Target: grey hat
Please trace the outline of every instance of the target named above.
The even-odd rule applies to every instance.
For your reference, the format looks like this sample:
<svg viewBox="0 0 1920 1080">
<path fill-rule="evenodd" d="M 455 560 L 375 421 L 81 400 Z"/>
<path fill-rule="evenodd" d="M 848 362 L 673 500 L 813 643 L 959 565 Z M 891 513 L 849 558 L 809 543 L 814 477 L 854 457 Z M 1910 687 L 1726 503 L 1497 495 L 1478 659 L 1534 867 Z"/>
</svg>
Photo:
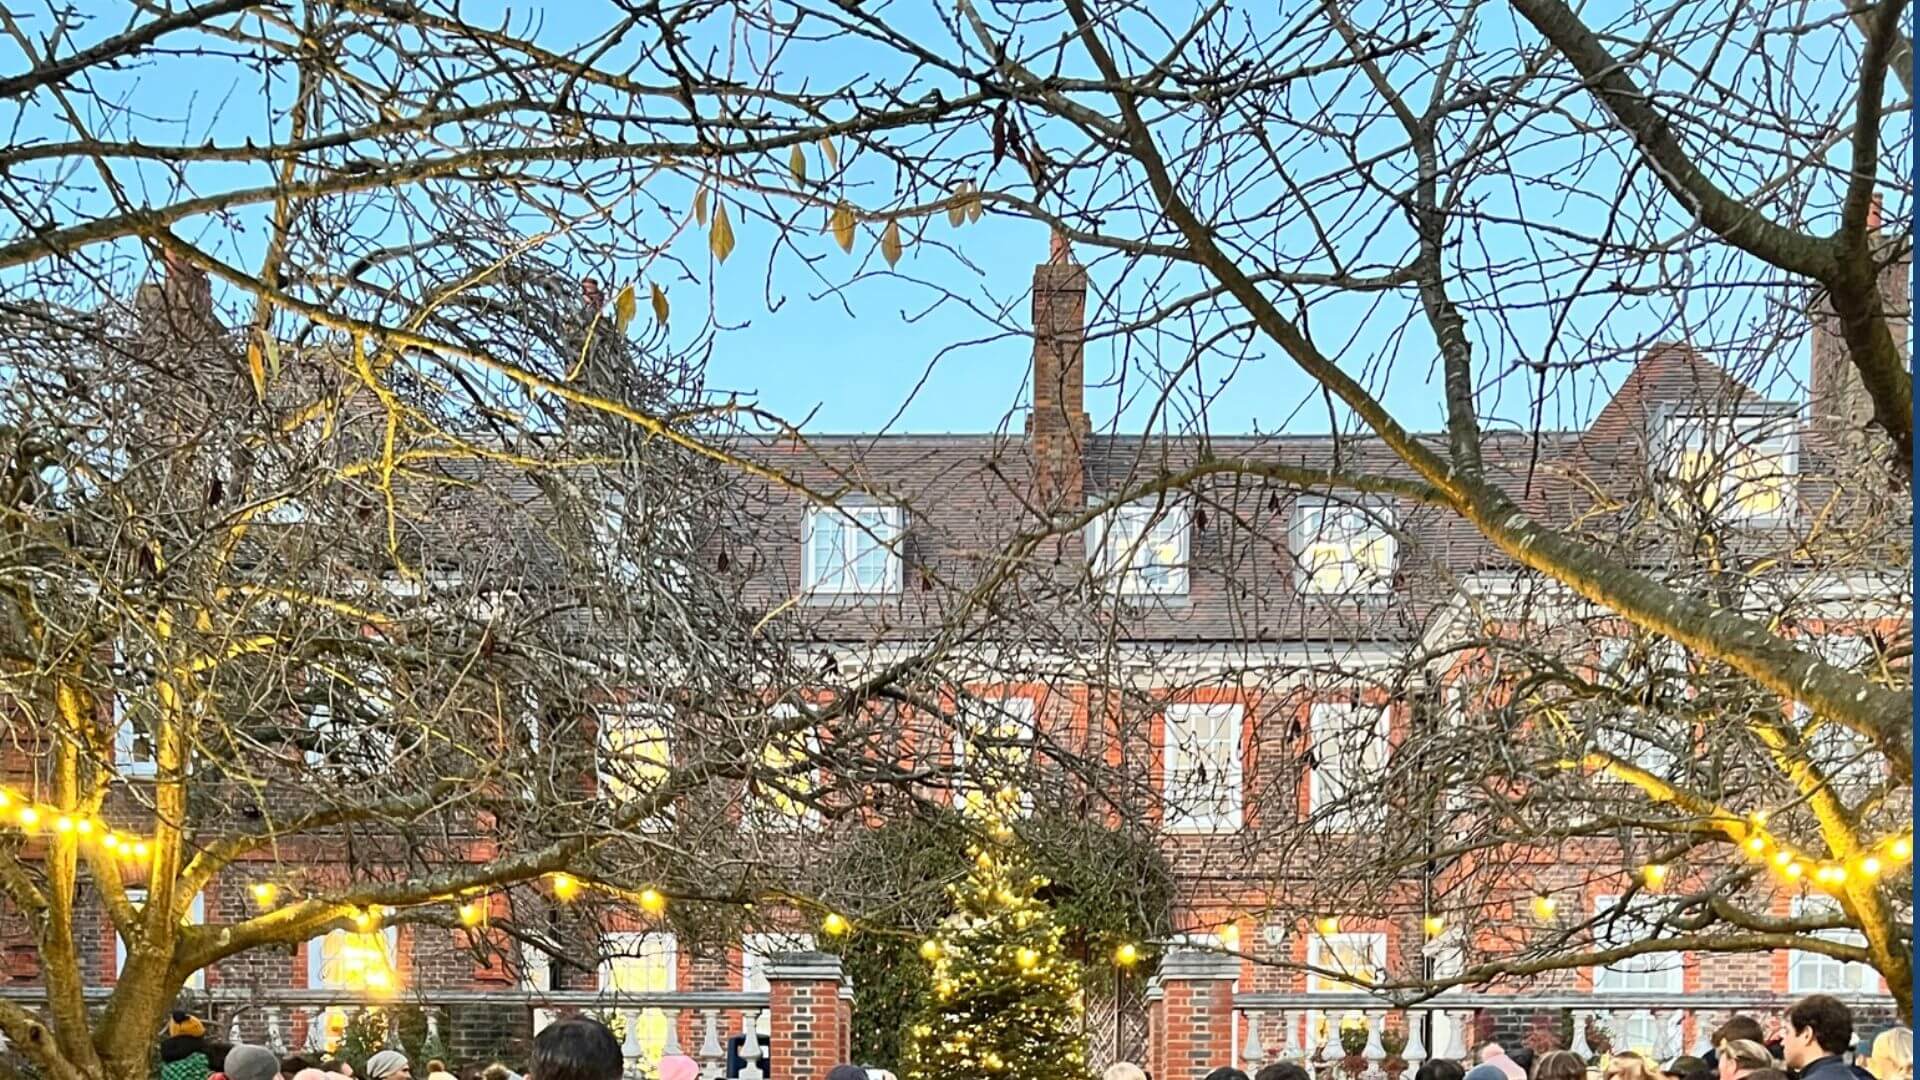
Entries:
<svg viewBox="0 0 1920 1080">
<path fill-rule="evenodd" d="M 224 1073 L 231 1080 L 275 1080 L 280 1070 L 280 1060 L 277 1054 L 266 1047 L 246 1044 L 235 1044 L 229 1050 L 225 1058 Z"/>
<path fill-rule="evenodd" d="M 381 1080 L 409 1066 L 408 1060 L 404 1054 L 394 1050 L 383 1050 L 374 1054 L 368 1059 L 366 1072 L 370 1080 Z"/>
<path fill-rule="evenodd" d="M 1465 1075 L 1464 1080 L 1507 1080 L 1506 1073 L 1497 1066 L 1490 1064 L 1481 1064 L 1468 1071 Z"/>
</svg>

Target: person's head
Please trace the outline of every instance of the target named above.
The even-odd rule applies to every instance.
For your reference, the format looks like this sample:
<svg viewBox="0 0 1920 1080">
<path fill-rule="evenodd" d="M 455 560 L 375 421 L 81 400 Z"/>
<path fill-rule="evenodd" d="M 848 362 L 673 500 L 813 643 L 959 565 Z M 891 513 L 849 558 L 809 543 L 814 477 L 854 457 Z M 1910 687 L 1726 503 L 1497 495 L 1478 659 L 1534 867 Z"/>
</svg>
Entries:
<svg viewBox="0 0 1920 1080">
<path fill-rule="evenodd" d="M 1232 1066 L 1223 1066 L 1213 1070 L 1207 1074 L 1205 1080 L 1250 1080 L 1245 1072 Z"/>
<path fill-rule="evenodd" d="M 201 1019 L 183 1010 L 176 1010 L 171 1013 L 168 1025 L 168 1036 L 173 1037 L 205 1037 L 205 1026 Z"/>
<path fill-rule="evenodd" d="M 1670 1060 L 1662 1071 L 1669 1080 L 1710 1080 L 1711 1072 L 1703 1059 L 1689 1055 L 1680 1055 Z"/>
<path fill-rule="evenodd" d="M 1505 1072 L 1496 1065 L 1489 1063 L 1482 1063 L 1465 1072 L 1463 1080 L 1507 1080 Z"/>
<path fill-rule="evenodd" d="M 503 1063 L 495 1062 L 486 1067 L 481 1074 L 481 1080 L 509 1080 L 514 1075 Z"/>
<path fill-rule="evenodd" d="M 827 1080 L 868 1080 L 866 1069 L 850 1064 L 841 1064 L 833 1067 L 827 1074 Z"/>
<path fill-rule="evenodd" d="M 430 1059 L 427 1066 L 428 1073 L 445 1073 L 448 1071 L 444 1061 L 437 1059 Z"/>
<path fill-rule="evenodd" d="M 230 1080 L 276 1080 L 280 1073 L 280 1060 L 277 1054 L 265 1047 L 247 1044 L 235 1044 L 227 1051 L 223 1071 Z"/>
<path fill-rule="evenodd" d="M 290 1078 L 288 1080 L 330 1080 L 329 1074 L 317 1068 L 309 1066 L 291 1074 L 282 1073 Z"/>
<path fill-rule="evenodd" d="M 369 1057 L 366 1068 L 368 1080 L 412 1080 L 410 1061 L 403 1053 L 395 1050 L 382 1050 Z"/>
<path fill-rule="evenodd" d="M 1530 1072 L 1530 1080 L 1585 1080 L 1587 1067 L 1581 1058 L 1569 1051 L 1555 1049 L 1539 1057 Z"/>
<path fill-rule="evenodd" d="M 1610 1056 L 1604 1080 L 1658 1080 L 1653 1064 L 1634 1051 L 1624 1051 Z"/>
<path fill-rule="evenodd" d="M 1416 1072 L 1413 1080 L 1464 1080 L 1466 1071 L 1460 1063 L 1451 1059 L 1435 1058 L 1424 1062 Z"/>
<path fill-rule="evenodd" d="M 620 1080 L 624 1067 L 620 1043 L 604 1023 L 590 1017 L 575 1016 L 559 1020 L 547 1026 L 534 1038 L 529 1065 L 529 1076 L 534 1080 Z"/>
<path fill-rule="evenodd" d="M 1851 1012 L 1845 1004 L 1830 995 L 1816 994 L 1801 999 L 1787 1010 L 1783 1047 L 1784 1062 L 1791 1069 L 1800 1069 L 1820 1058 L 1844 1053 L 1854 1038 Z"/>
<path fill-rule="evenodd" d="M 1789 1080 L 1785 1072 L 1775 1068 L 1770 1068 L 1755 1071 L 1746 1075 L 1745 1080 Z"/>
<path fill-rule="evenodd" d="M 1771 1052 L 1763 1042 L 1743 1037 L 1724 1041 L 1719 1044 L 1718 1063 L 1721 1080 L 1736 1080 L 1758 1070 L 1771 1069 L 1776 1064 Z"/>
<path fill-rule="evenodd" d="M 1508 1056 L 1503 1046 L 1497 1042 L 1489 1042 L 1480 1049 L 1479 1061 L 1484 1064 Z"/>
<path fill-rule="evenodd" d="M 1137 1065 L 1130 1062 L 1117 1062 L 1107 1067 L 1102 1074 L 1102 1080 L 1145 1080 L 1145 1072 Z"/>
<path fill-rule="evenodd" d="M 1276 1061 L 1263 1066 L 1255 1075 L 1254 1080 L 1310 1080 L 1309 1075 L 1301 1064 L 1291 1061 Z M 1457 1076 L 1450 1080 L 1460 1080 Z"/>
<path fill-rule="evenodd" d="M 1894 1027 L 1881 1032 L 1873 1040 L 1867 1060 L 1862 1064 L 1878 1080 L 1913 1080 L 1913 1034 L 1910 1028 Z"/>
<path fill-rule="evenodd" d="M 1717 1028 L 1710 1039 L 1716 1049 L 1734 1040 L 1746 1040 L 1764 1045 L 1766 1041 L 1765 1030 L 1758 1019 L 1744 1015 L 1736 1015 L 1731 1017 Z"/>
<path fill-rule="evenodd" d="M 699 1073 L 699 1065 L 691 1058 L 684 1055 L 670 1055 L 660 1059 L 657 1070 L 659 1080 L 697 1080 Z"/>
</svg>

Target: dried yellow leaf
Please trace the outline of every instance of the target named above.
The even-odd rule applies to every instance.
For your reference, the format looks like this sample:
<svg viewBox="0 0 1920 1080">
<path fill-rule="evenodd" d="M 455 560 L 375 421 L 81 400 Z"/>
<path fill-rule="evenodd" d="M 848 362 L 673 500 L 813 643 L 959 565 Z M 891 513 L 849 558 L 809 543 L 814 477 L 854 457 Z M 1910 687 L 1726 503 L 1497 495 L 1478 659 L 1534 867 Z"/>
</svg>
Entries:
<svg viewBox="0 0 1920 1080">
<path fill-rule="evenodd" d="M 653 312 L 658 322 L 663 326 L 668 323 L 669 313 L 669 306 L 666 294 L 657 283 L 652 283 L 651 288 L 651 296 Z"/>
<path fill-rule="evenodd" d="M 791 149 L 789 159 L 789 167 L 795 181 L 800 184 L 805 184 L 807 177 L 807 170 L 806 161 L 802 147 L 796 143 Z"/>
<path fill-rule="evenodd" d="M 249 342 L 246 352 L 246 358 L 252 383 L 258 399 L 263 401 L 266 390 L 266 372 L 263 351 L 257 337 Z"/>
<path fill-rule="evenodd" d="M 842 200 L 835 206 L 830 218 L 830 228 L 839 246 L 846 252 L 851 252 L 855 236 L 855 218 L 852 208 L 846 201 Z"/>
<path fill-rule="evenodd" d="M 701 187 L 695 194 L 693 208 L 696 224 L 703 227 L 707 224 L 707 194 L 705 188 Z"/>
<path fill-rule="evenodd" d="M 630 282 L 620 290 L 616 297 L 614 308 L 614 317 L 617 331 L 624 334 L 635 314 L 636 306 L 635 287 Z"/>
<path fill-rule="evenodd" d="M 977 189 L 970 190 L 967 208 L 967 214 L 969 222 L 978 222 L 983 214 L 983 198 Z"/>
<path fill-rule="evenodd" d="M 831 139 L 824 136 L 818 141 L 824 158 L 830 168 L 837 168 L 839 164 L 839 156 Z"/>
<path fill-rule="evenodd" d="M 723 263 L 734 248 L 735 241 L 725 204 L 721 203 L 716 207 L 709 239 L 709 248 L 717 260 Z"/>
<path fill-rule="evenodd" d="M 882 234 L 880 242 L 880 249 L 883 256 L 890 267 L 894 266 L 900 258 L 903 248 L 899 226 L 897 221 L 890 221 Z"/>
</svg>

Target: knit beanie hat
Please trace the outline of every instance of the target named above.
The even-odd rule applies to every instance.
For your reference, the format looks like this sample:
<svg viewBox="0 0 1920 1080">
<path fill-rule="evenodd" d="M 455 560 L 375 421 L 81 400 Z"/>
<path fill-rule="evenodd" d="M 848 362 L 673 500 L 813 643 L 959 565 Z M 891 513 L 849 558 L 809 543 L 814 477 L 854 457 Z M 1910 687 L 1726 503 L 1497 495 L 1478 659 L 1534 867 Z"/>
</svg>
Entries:
<svg viewBox="0 0 1920 1080">
<path fill-rule="evenodd" d="M 691 1058 L 684 1055 L 670 1055 L 659 1060 L 658 1071 L 659 1080 L 697 1080 L 700 1066 Z"/>
<path fill-rule="evenodd" d="M 204 1023 L 197 1017 L 183 1011 L 173 1011 L 168 1026 L 168 1036 L 173 1037 L 204 1037 L 205 1033 Z"/>
<path fill-rule="evenodd" d="M 261 1046 L 242 1044 L 236 1044 L 227 1053 L 223 1071 L 230 1080 L 274 1080 L 279 1073 L 280 1064 L 279 1057 L 270 1050 Z"/>
<path fill-rule="evenodd" d="M 382 1050 L 368 1059 L 366 1072 L 369 1080 L 381 1080 L 409 1066 L 408 1060 L 402 1053 L 392 1050 Z"/>
</svg>

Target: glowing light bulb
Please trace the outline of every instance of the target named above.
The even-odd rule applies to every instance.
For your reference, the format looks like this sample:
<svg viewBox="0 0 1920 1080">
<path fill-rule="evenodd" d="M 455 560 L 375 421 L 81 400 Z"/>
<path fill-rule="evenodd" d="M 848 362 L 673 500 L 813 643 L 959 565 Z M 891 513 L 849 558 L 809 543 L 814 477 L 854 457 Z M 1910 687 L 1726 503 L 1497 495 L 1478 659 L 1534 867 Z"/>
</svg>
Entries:
<svg viewBox="0 0 1920 1080">
<path fill-rule="evenodd" d="M 57 816 L 54 822 L 54 827 L 57 832 L 64 834 L 71 833 L 74 829 L 75 824 L 73 818 L 68 815 L 62 814 Z"/>
<path fill-rule="evenodd" d="M 1340 924 L 1337 917 L 1327 916 L 1317 920 L 1315 925 L 1317 932 L 1324 936 L 1338 933 Z"/>
<path fill-rule="evenodd" d="M 1750 853 L 1759 854 L 1764 852 L 1766 845 L 1764 837 L 1756 833 L 1752 835 L 1746 840 L 1745 847 Z"/>
<path fill-rule="evenodd" d="M 643 890 L 639 895 L 639 903 L 642 909 L 651 914 L 661 914 L 667 906 L 667 898 L 656 889 L 650 887 Z"/>
<path fill-rule="evenodd" d="M 90 836 L 94 831 L 95 825 L 90 819 L 80 818 L 75 823 L 75 831 L 81 836 Z"/>
<path fill-rule="evenodd" d="M 1038 963 L 1039 957 L 1037 951 L 1029 947 L 1021 947 L 1016 952 L 1016 964 L 1023 969 L 1031 969 Z"/>
<path fill-rule="evenodd" d="M 1836 864 L 1823 864 L 1816 870 L 1816 880 L 1824 884 L 1835 885 L 1844 883 L 1847 877 L 1847 871 L 1844 866 Z"/>
<path fill-rule="evenodd" d="M 1532 908 L 1536 918 L 1545 921 L 1553 919 L 1557 913 L 1557 900 L 1549 895 L 1535 896 L 1532 902 Z"/>
<path fill-rule="evenodd" d="M 1669 870 L 1667 866 L 1655 863 L 1649 864 L 1642 868 L 1642 876 L 1647 888 L 1656 891 L 1661 890 L 1665 885 L 1669 875 Z"/>
<path fill-rule="evenodd" d="M 550 880 L 553 896 L 563 901 L 569 900 L 577 896 L 579 889 L 579 882 L 573 876 L 563 873 L 554 873 Z"/>
<path fill-rule="evenodd" d="M 1797 861 L 1790 861 L 1784 869 L 1784 872 L 1790 880 L 1798 880 L 1804 875 L 1805 869 L 1804 865 Z"/>
<path fill-rule="evenodd" d="M 1439 916 L 1429 916 L 1424 919 L 1424 928 L 1426 935 L 1430 938 L 1438 937 L 1445 932 L 1445 920 Z"/>
<path fill-rule="evenodd" d="M 140 858 L 145 858 L 149 856 L 150 852 L 150 845 L 145 841 L 137 841 L 133 846 L 134 854 Z"/>
<path fill-rule="evenodd" d="M 1223 947 L 1230 949 L 1234 949 L 1238 947 L 1240 940 L 1240 931 L 1238 925 L 1229 923 L 1222 926 L 1219 930 L 1217 935 Z"/>
<path fill-rule="evenodd" d="M 1905 836 L 1893 841 L 1889 848 L 1889 853 L 1893 859 L 1901 861 L 1911 858 L 1912 850 L 1911 840 Z"/>
<path fill-rule="evenodd" d="M 11 804 L 12 798 L 11 793 L 4 789 L 0 789 L 0 809 L 5 809 Z"/>
<path fill-rule="evenodd" d="M 478 925 L 482 920 L 484 913 L 482 906 L 478 902 L 468 901 L 460 905 L 458 909 L 458 916 L 461 923 L 466 926 L 470 927 Z"/>
<path fill-rule="evenodd" d="M 40 815 L 36 808 L 29 805 L 22 805 L 17 814 L 17 819 L 23 828 L 30 830 L 36 827 L 40 819 Z"/>
<path fill-rule="evenodd" d="M 250 890 L 255 903 L 262 908 L 270 908 L 274 905 L 277 898 L 277 886 L 269 882 L 254 883 Z"/>
<path fill-rule="evenodd" d="M 830 936 L 841 936 L 847 933 L 850 928 L 849 921 L 837 913 L 828 913 L 822 921 L 822 930 Z"/>
<path fill-rule="evenodd" d="M 1790 852 L 1782 850 L 1775 853 L 1772 859 L 1773 864 L 1778 867 L 1783 869 L 1794 860 Z"/>
<path fill-rule="evenodd" d="M 937 960 L 940 954 L 940 947 L 936 941 L 930 939 L 922 942 L 919 948 L 919 954 L 922 959 L 931 962 Z"/>
<path fill-rule="evenodd" d="M 1869 879 L 1877 877 L 1883 869 L 1883 865 L 1880 859 L 1874 856 L 1867 856 L 1860 861 L 1859 868 L 1860 872 Z"/>
<path fill-rule="evenodd" d="M 1115 949 L 1114 960 L 1117 965 L 1124 968 L 1131 968 L 1138 963 L 1140 957 L 1138 947 L 1131 943 L 1123 943 Z"/>
</svg>

